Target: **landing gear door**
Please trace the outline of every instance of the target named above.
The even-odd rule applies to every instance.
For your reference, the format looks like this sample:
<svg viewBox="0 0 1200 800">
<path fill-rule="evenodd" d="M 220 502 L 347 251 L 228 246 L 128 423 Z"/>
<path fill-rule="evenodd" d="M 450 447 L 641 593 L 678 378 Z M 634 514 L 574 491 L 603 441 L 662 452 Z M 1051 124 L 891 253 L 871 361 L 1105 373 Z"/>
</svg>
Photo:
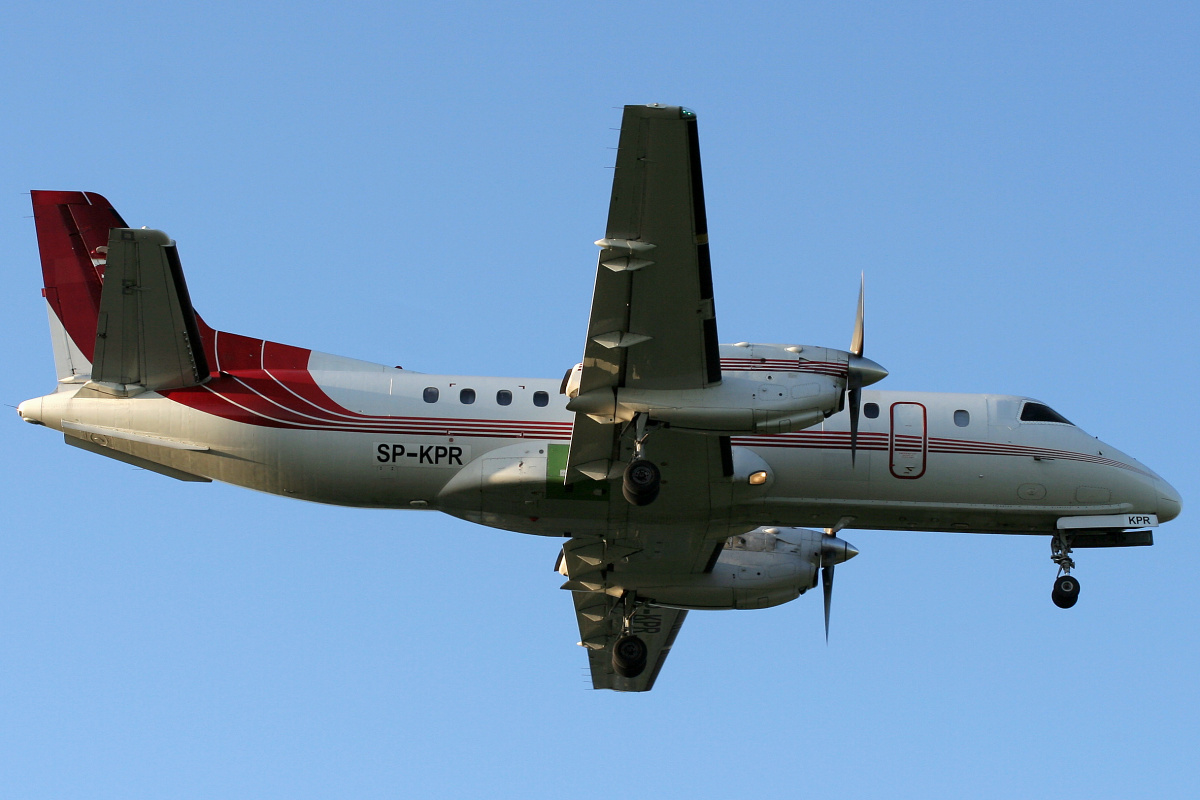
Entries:
<svg viewBox="0 0 1200 800">
<path fill-rule="evenodd" d="M 904 479 L 918 479 L 925 473 L 928 444 L 926 416 L 926 409 L 922 404 L 910 402 L 902 402 L 891 405 L 891 431 L 889 439 L 890 469 L 894 477 Z"/>
</svg>

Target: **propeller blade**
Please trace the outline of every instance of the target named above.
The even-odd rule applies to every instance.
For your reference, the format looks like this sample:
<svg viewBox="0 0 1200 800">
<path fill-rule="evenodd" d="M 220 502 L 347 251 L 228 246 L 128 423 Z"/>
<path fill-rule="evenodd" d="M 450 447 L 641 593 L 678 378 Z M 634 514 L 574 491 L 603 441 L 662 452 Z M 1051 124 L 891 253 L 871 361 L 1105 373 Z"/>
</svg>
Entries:
<svg viewBox="0 0 1200 800">
<path fill-rule="evenodd" d="M 841 530 L 844 525 L 854 520 L 850 516 L 839 521 L 835 528 L 826 529 L 826 535 L 822 542 L 821 552 L 822 580 L 824 600 L 825 630 L 827 643 L 829 637 L 830 615 L 834 574 L 834 568 L 836 564 L 844 562 L 858 555 L 859 551 L 851 544 L 835 536 L 834 531 Z"/>
<path fill-rule="evenodd" d="M 854 355 L 862 357 L 863 353 L 864 341 L 864 306 L 865 284 L 865 273 L 860 275 L 860 292 L 858 300 L 857 313 L 855 325 L 850 351 Z"/>
<path fill-rule="evenodd" d="M 824 599 L 825 634 L 827 643 L 829 638 L 830 616 L 834 571 L 834 565 L 831 564 L 822 568 L 822 579 Z"/>
<path fill-rule="evenodd" d="M 862 382 L 852 364 L 848 366 L 847 381 L 850 421 L 850 441 L 852 461 L 852 469 L 855 464 Z M 862 358 L 864 345 L 864 319 L 865 273 L 860 273 L 860 291 L 858 301 L 856 318 L 850 350 L 853 357 L 850 362 Z"/>
<path fill-rule="evenodd" d="M 855 325 L 848 360 L 846 382 L 847 403 L 849 407 L 850 427 L 850 445 L 852 461 L 852 468 L 855 467 L 861 397 L 861 389 L 886 377 L 888 371 L 875 362 L 864 357 L 865 273 L 860 278 L 860 288 Z"/>
<path fill-rule="evenodd" d="M 850 431 L 850 442 L 852 461 L 852 469 L 855 464 L 857 440 L 859 421 L 861 394 L 861 388 L 851 388 L 848 393 L 849 399 Z"/>
</svg>

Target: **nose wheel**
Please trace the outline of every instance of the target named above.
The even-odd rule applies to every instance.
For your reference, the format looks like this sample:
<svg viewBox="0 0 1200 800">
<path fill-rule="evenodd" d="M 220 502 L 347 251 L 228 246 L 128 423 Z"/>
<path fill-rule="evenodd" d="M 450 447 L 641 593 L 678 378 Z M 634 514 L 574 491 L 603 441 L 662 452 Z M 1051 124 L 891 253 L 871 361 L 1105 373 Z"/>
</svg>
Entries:
<svg viewBox="0 0 1200 800">
<path fill-rule="evenodd" d="M 1079 593 L 1079 583 L 1072 575 L 1061 575 L 1055 581 L 1052 593 L 1052 599 L 1056 606 L 1066 609 L 1072 607 L 1077 602 Z"/>
<path fill-rule="evenodd" d="M 1080 588 L 1078 580 L 1069 573 L 1076 566 L 1071 556 L 1070 537 L 1061 532 L 1054 535 L 1051 541 L 1051 559 L 1059 568 L 1059 575 L 1055 581 L 1051 597 L 1055 605 L 1062 609 L 1070 608 L 1075 605 L 1078 599 Z"/>
</svg>

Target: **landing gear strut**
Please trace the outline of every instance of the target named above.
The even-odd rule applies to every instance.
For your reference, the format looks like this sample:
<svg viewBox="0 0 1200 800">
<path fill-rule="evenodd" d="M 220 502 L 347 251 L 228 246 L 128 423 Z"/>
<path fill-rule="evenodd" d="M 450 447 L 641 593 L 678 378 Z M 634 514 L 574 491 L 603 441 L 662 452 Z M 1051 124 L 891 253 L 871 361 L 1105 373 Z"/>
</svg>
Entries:
<svg viewBox="0 0 1200 800">
<path fill-rule="evenodd" d="M 1055 581 L 1051 597 L 1056 606 L 1066 609 L 1076 605 L 1080 588 L 1078 580 L 1070 575 L 1071 570 L 1076 566 L 1071 556 L 1070 537 L 1062 532 L 1054 534 L 1051 543 L 1051 559 L 1059 568 L 1059 575 Z"/>
<path fill-rule="evenodd" d="M 648 648 L 642 639 L 630 632 L 632 619 L 640 607 L 631 592 L 625 596 L 625 611 L 623 615 L 623 633 L 615 642 L 612 651 L 612 662 L 615 673 L 625 678 L 635 678 L 643 672 L 647 664 Z"/>
<path fill-rule="evenodd" d="M 648 433 L 648 414 L 637 414 L 636 420 L 634 456 L 624 471 L 622 488 L 624 496 L 628 502 L 636 506 L 644 506 L 654 501 L 659 493 L 661 477 L 658 467 L 644 456 L 644 443 Z"/>
</svg>

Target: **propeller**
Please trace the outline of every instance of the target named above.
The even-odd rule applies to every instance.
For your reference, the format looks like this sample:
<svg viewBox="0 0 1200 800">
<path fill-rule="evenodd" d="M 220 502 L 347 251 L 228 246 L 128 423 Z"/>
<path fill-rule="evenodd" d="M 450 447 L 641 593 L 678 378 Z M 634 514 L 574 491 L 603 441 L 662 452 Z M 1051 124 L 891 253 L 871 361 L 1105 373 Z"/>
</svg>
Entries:
<svg viewBox="0 0 1200 800">
<path fill-rule="evenodd" d="M 827 643 L 829 635 L 831 605 L 835 565 L 846 561 L 858 555 L 859 551 L 851 544 L 837 537 L 835 533 L 853 520 L 844 517 L 834 528 L 826 529 L 821 546 L 821 570 L 824 605 L 825 633 Z"/>
<path fill-rule="evenodd" d="M 860 288 L 855 325 L 849 354 L 847 380 L 847 403 L 850 415 L 850 442 L 852 461 L 852 467 L 855 463 L 862 387 L 878 382 L 888 375 L 888 371 L 875 362 L 863 356 L 864 344 L 864 312 L 865 274 L 860 277 Z M 830 571 L 828 585 L 832 586 L 832 571 Z M 826 597 L 832 589 L 826 589 Z M 828 600 L 826 606 L 828 611 Z"/>
<path fill-rule="evenodd" d="M 822 584 L 824 600 L 824 609 L 825 637 L 828 644 L 829 637 L 831 604 L 834 572 L 834 565 L 822 566 Z"/>
</svg>

